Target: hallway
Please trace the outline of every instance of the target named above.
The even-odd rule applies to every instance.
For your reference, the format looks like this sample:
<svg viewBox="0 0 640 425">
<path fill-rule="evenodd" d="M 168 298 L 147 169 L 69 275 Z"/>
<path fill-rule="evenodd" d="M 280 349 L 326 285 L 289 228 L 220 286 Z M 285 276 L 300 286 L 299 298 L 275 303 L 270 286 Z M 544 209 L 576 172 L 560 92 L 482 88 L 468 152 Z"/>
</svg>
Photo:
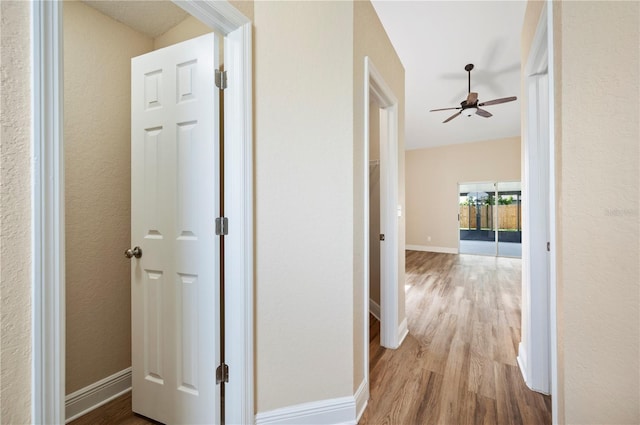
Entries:
<svg viewBox="0 0 640 425">
<path fill-rule="evenodd" d="M 521 259 L 406 251 L 406 306 L 410 334 L 398 350 L 379 349 L 379 332 L 374 331 L 378 321 L 372 320 L 371 341 L 370 401 L 358 424 L 547 424 L 551 423 L 551 398 L 527 389 L 516 362 L 517 345 L 520 338 L 520 295 Z"/>
</svg>

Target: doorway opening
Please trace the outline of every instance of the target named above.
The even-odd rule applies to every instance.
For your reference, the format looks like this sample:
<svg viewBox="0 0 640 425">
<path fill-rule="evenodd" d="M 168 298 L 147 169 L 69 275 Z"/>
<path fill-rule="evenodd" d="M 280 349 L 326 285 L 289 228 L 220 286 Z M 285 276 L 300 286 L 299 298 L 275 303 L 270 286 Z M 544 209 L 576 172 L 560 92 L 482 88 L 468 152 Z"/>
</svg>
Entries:
<svg viewBox="0 0 640 425">
<path fill-rule="evenodd" d="M 381 129 L 380 124 L 381 110 L 376 102 L 372 101 L 369 104 L 369 243 L 369 301 L 368 305 L 370 334 L 369 339 L 369 370 L 373 369 L 383 350 L 381 343 L 381 278 L 382 272 L 381 251 L 385 236 L 381 229 L 381 178 L 380 174 L 381 166 L 380 153 L 381 139 Z"/>
<path fill-rule="evenodd" d="M 66 308 L 65 291 L 65 234 L 65 215 L 74 211 L 65 211 L 65 156 L 63 126 L 63 86 L 82 92 L 82 87 L 73 87 L 74 80 L 63 83 L 63 12 L 65 4 L 61 2 L 39 2 L 33 9 L 33 45 L 34 79 L 33 104 L 42 106 L 34 112 L 33 122 L 34 134 L 33 149 L 35 157 L 42 158 L 34 167 L 33 247 L 33 309 L 34 313 L 33 348 L 33 420 L 37 423 L 65 423 L 65 359 L 75 347 L 65 347 Z M 225 299 L 236 313 L 226 316 L 238 332 L 238 339 L 227 347 L 227 356 L 235 362 L 238 379 L 227 389 L 229 410 L 228 421 L 243 423 L 253 421 L 253 406 L 252 315 L 253 309 L 251 252 L 252 248 L 252 219 L 251 132 L 250 75 L 251 24 L 247 19 L 227 2 L 176 2 L 184 10 L 224 36 L 225 54 L 224 62 L 234 64 L 230 77 L 239 83 L 226 94 L 236 107 L 225 110 L 225 119 L 231 129 L 226 134 L 228 145 L 224 154 L 226 163 L 234 165 L 225 172 L 225 188 L 237 196 L 227 198 L 227 209 L 236 220 L 230 223 L 235 235 L 228 239 L 226 249 L 234 253 L 234 260 L 225 261 L 226 272 L 242 283 L 226 294 Z M 87 391 L 84 397 L 75 397 L 73 401 L 93 405 L 102 401 L 91 398 L 106 388 L 100 375 L 89 377 L 96 384 L 84 387 Z M 90 170 L 118 180 L 124 177 L 111 171 L 107 160 Z M 123 373 L 108 376 L 110 390 L 117 391 L 126 380 L 126 368 Z M 107 211 L 112 215 L 129 215 L 115 208 Z M 112 247 L 123 260 L 124 247 Z M 104 57 L 104 66 L 111 66 L 109 58 Z M 106 88 L 106 97 L 117 96 Z M 125 107 L 120 113 L 128 114 L 129 108 Z M 109 84 L 108 78 L 97 83 Z M 100 217 L 106 221 L 112 218 L 105 216 Z M 85 235 L 91 239 L 92 232 Z"/>
<path fill-rule="evenodd" d="M 459 210 L 459 253 L 520 258 L 522 254 L 522 194 L 520 182 L 488 182 L 486 183 L 462 183 L 458 184 Z"/>
<path fill-rule="evenodd" d="M 63 5 L 64 25 L 65 194 L 66 282 L 66 419 L 71 421 L 94 407 L 85 395 L 98 379 L 103 379 L 102 390 L 106 401 L 133 387 L 133 411 L 163 422 L 176 422 L 168 419 L 170 400 L 189 399 L 190 409 L 202 393 L 215 394 L 217 387 L 196 380 L 198 374 L 217 367 L 218 337 L 208 338 L 201 332 L 190 332 L 204 319 L 218 329 L 219 300 L 212 295 L 219 283 L 212 270 L 177 262 L 178 255 L 160 256 L 157 247 L 168 254 L 179 246 L 207 244 L 207 261 L 219 266 L 219 253 L 217 236 L 204 230 L 202 217 L 184 210 L 207 211 L 210 217 L 217 213 L 213 205 L 219 205 L 218 152 L 217 120 L 202 120 L 219 107 L 216 91 L 203 92 L 203 86 L 213 86 L 213 74 L 223 37 L 172 3 L 149 4 L 139 9 L 107 2 L 95 3 L 70 2 Z M 182 347 L 176 362 L 193 371 L 182 378 L 193 391 L 185 394 L 177 385 L 164 385 L 169 373 L 167 361 L 173 352 L 161 343 L 169 340 Z M 154 392 L 176 387 L 176 394 L 163 403 L 141 404 L 143 400 L 159 398 Z M 145 76 L 132 71 L 132 59 L 142 57 L 151 71 Z M 125 259 L 124 250 L 140 245 L 142 258 Z M 173 236 L 172 228 L 187 227 L 192 239 Z M 171 76 L 174 65 L 169 57 L 188 64 L 178 68 L 181 80 Z M 196 164 L 184 147 L 200 151 L 200 157 L 209 159 Z M 149 18 L 152 7 L 166 11 L 163 20 Z M 72 254 L 77 246 L 85 246 L 86 252 L 81 262 Z M 192 118 L 175 122 L 173 107 Z M 182 279 L 169 280 L 175 266 L 183 272 Z M 207 362 L 193 347 L 208 347 Z M 173 298 L 181 299 L 184 309 L 166 301 Z M 209 418 L 222 414 L 217 402 Z M 142 27 L 141 23 L 149 23 L 160 35 Z M 165 93 L 178 91 L 183 92 L 178 99 Z M 175 135 L 164 130 L 175 126 L 180 129 Z M 199 311 L 191 318 L 182 311 Z M 166 158 L 179 157 L 174 166 Z M 194 196 L 201 189 L 210 196 Z M 197 300 L 211 300 L 198 308 Z M 205 40 L 188 42 L 204 34 Z M 212 170 L 205 179 L 204 169 Z M 152 61 L 159 55 L 167 59 Z M 203 311 L 213 312 L 204 318 Z M 210 296 L 203 296 L 206 287 Z"/>
<path fill-rule="evenodd" d="M 365 254 L 363 258 L 363 314 L 362 318 L 363 334 L 363 382 L 357 396 L 356 405 L 358 416 L 364 411 L 369 396 L 370 332 L 370 324 L 379 323 L 379 328 L 373 332 L 379 332 L 378 347 L 397 348 L 406 334 L 406 319 L 401 325 L 398 317 L 399 307 L 398 267 L 398 217 L 400 213 L 398 206 L 398 101 L 380 73 L 369 58 L 364 58 L 364 132 L 363 185 L 364 209 L 363 213 Z M 379 301 L 373 300 L 370 291 L 379 292 Z M 374 273 L 373 289 L 370 288 L 370 273 Z M 370 266 L 372 251 L 375 263 L 379 259 L 378 265 Z M 371 213 L 376 223 L 371 226 Z M 373 130 L 373 144 L 370 134 Z M 371 314 L 378 315 L 376 320 Z M 370 201 L 371 196 L 377 199 Z"/>
</svg>

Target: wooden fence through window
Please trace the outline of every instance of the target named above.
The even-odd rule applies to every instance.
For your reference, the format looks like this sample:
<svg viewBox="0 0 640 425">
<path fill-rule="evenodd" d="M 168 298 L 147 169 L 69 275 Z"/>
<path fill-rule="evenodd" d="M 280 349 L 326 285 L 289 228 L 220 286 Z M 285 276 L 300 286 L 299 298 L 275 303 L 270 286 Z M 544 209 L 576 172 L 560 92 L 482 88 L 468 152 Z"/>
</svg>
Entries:
<svg viewBox="0 0 640 425">
<path fill-rule="evenodd" d="M 493 229 L 493 224 L 494 220 L 493 209 L 497 207 L 498 211 L 499 230 L 512 231 L 520 231 L 522 227 L 522 217 L 521 206 L 517 204 L 499 205 L 495 206 L 487 205 L 480 206 L 481 229 Z M 459 227 L 462 229 L 477 230 L 476 206 L 459 205 L 460 216 Z"/>
</svg>

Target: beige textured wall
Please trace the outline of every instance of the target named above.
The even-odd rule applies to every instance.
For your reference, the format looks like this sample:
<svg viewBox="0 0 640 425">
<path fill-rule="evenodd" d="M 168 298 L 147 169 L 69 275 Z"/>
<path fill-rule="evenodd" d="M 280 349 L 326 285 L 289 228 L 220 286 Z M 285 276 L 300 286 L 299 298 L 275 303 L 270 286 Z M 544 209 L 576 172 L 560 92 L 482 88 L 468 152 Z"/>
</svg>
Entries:
<svg viewBox="0 0 640 425">
<path fill-rule="evenodd" d="M 1 1 L 0 6 L 0 44 L 1 105 L 0 120 L 1 124 L 0 147 L 0 233 L 2 238 L 0 249 L 0 403 L 1 409 L 0 424 L 26 424 L 31 422 L 31 270 L 30 217 L 31 213 L 30 144 L 30 3 L 21 1 Z"/>
<path fill-rule="evenodd" d="M 353 81 L 353 54 L 352 41 L 353 5 L 348 2 L 265 2 L 254 3 L 255 151 L 256 382 L 257 411 L 261 412 L 295 404 L 352 395 L 353 366 L 352 362 L 353 330 L 350 325 L 353 315 Z"/>
<path fill-rule="evenodd" d="M 243 14 L 247 18 L 252 21 L 254 20 L 254 0 L 228 0 L 230 4 Z"/>
<path fill-rule="evenodd" d="M 557 395 L 559 423 L 576 424 L 615 423 L 640 423 L 640 390 L 639 289 L 639 160 L 639 112 L 637 98 L 639 90 L 639 28 L 640 12 L 637 2 L 558 2 L 554 4 L 555 64 L 557 241 L 558 357 L 559 390 Z M 522 59 L 526 59 L 542 6 L 541 2 L 529 1 L 522 36 Z M 599 99 L 578 111 L 562 99 L 574 99 L 576 95 Z M 597 202 L 592 210 L 584 209 L 584 190 Z M 587 35 L 583 28 L 594 28 Z"/>
<path fill-rule="evenodd" d="M 638 108 L 638 4 L 634 2 L 571 3 L 556 4 L 556 105 L 558 157 L 557 162 L 559 207 L 558 224 L 559 339 L 561 359 L 561 398 L 567 399 L 561 417 L 561 423 L 638 423 L 638 296 Z M 30 264 L 29 145 L 29 2 L 1 1 L 0 5 L 2 124 L 0 155 L 2 235 L 1 332 L 1 423 L 30 423 L 30 306 L 28 269 Z M 276 330 L 273 334 L 258 333 L 258 361 L 265 369 L 278 354 L 277 347 L 264 351 L 265 339 L 275 335 L 278 342 L 289 340 Z M 269 153 L 270 146 L 262 146 L 259 177 L 266 178 L 281 172 L 275 168 L 281 163 Z M 260 218 L 272 223 L 281 223 L 263 209 L 271 207 L 265 201 L 278 200 L 273 183 L 268 183 L 270 190 L 258 205 Z M 577 193 L 583 188 L 592 189 L 602 206 L 590 211 L 582 208 L 584 200 Z M 258 299 L 259 317 L 269 319 L 270 310 L 277 309 L 281 301 L 274 297 Z M 260 381 L 258 391 L 268 404 L 277 405 L 278 394 L 270 394 L 272 382 L 279 382 L 281 376 L 270 382 Z M 582 97 L 586 89 L 590 97 L 608 100 L 603 104 L 589 102 L 575 108 L 560 101 Z M 273 270 L 262 291 L 280 286 L 279 278 Z M 278 77 L 276 69 L 259 78 L 268 87 L 267 77 Z M 283 346 L 283 356 L 295 363 L 298 359 Z M 279 143 L 275 130 L 263 143 Z M 332 334 L 319 333 L 323 341 L 335 342 Z M 583 230 L 585 225 L 597 230 L 592 238 Z M 317 321 L 311 319 L 309 331 L 318 330 Z M 270 256 L 257 257 L 263 268 Z M 318 380 L 336 376 L 333 369 Z M 262 233 L 262 255 L 268 244 Z M 328 363 L 321 361 L 321 369 L 326 372 Z M 287 405 L 292 398 L 289 394 L 282 401 Z M 575 206 L 580 212 L 577 216 L 570 212 Z M 277 368 L 283 368 L 281 361 L 276 361 Z M 386 64 L 375 61 L 380 69 Z M 307 299 L 296 290 L 299 299 Z M 257 58 L 267 55 L 267 48 Z M 341 362 L 338 372 L 345 372 Z"/>
<path fill-rule="evenodd" d="M 66 307 L 66 390 L 68 394 L 131 366 L 130 297 L 130 262 L 122 255 L 130 242 L 130 58 L 153 50 L 153 40 L 115 21 L 80 2 L 66 2 L 64 9 L 64 108 L 66 227 Z"/>
<path fill-rule="evenodd" d="M 556 102 L 557 120 L 561 123 L 555 135 L 559 147 L 557 188 L 559 193 L 558 228 L 559 245 L 557 250 L 559 299 L 558 311 L 559 341 L 564 382 L 564 416 L 561 421 L 569 424 L 622 423 L 640 423 L 640 272 L 639 227 L 640 153 L 639 111 L 640 2 L 564 2 L 554 8 L 557 24 L 554 45 L 559 55 L 556 77 L 560 92 Z M 594 99 L 576 108 L 574 100 L 578 98 Z M 590 200 L 585 209 L 585 194 Z"/>
<path fill-rule="evenodd" d="M 379 239 L 380 229 L 380 165 L 369 165 L 369 176 L 370 196 L 369 200 L 370 208 L 370 224 L 369 228 L 370 246 L 370 271 L 369 279 L 370 299 L 380 306 L 380 253 L 381 243 Z M 380 110 L 377 104 L 370 103 L 369 107 L 370 109 L 369 144 L 370 142 L 369 156 L 370 160 L 380 160 Z"/>
<path fill-rule="evenodd" d="M 398 171 L 399 175 L 398 190 L 398 202 L 405 213 L 404 156 L 404 69 L 380 22 L 374 9 L 369 1 L 355 1 L 354 8 L 353 101 L 353 182 L 353 220 L 354 224 L 353 235 L 353 302 L 354 348 L 353 352 L 354 372 L 353 392 L 357 390 L 364 378 L 364 368 L 369 365 L 363 365 L 364 351 L 369 347 L 364 345 L 363 327 L 369 325 L 363 322 L 364 313 L 369 307 L 363 304 L 364 283 L 363 276 L 363 257 L 365 250 L 363 243 L 364 228 L 362 219 L 364 212 L 364 179 L 361 171 L 367 165 L 363 164 L 364 152 L 364 62 L 366 55 L 370 58 L 398 100 Z M 398 219 L 398 298 L 399 302 L 398 323 L 402 322 L 405 317 L 404 304 L 405 258 L 404 250 L 405 242 L 405 214 Z"/>
<path fill-rule="evenodd" d="M 465 182 L 507 181 L 520 181 L 520 137 L 406 151 L 407 229 L 407 245 L 458 249 L 458 223 L 457 219 L 459 202 L 457 184 Z"/>
</svg>

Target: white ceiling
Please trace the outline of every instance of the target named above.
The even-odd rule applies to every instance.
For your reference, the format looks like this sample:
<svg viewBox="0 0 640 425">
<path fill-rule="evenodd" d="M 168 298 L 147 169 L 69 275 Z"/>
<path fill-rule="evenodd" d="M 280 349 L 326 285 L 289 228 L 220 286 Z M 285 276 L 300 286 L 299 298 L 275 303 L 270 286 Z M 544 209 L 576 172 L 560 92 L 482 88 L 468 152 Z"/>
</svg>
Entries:
<svg viewBox="0 0 640 425">
<path fill-rule="evenodd" d="M 526 2 L 518 0 L 494 1 L 431 1 L 373 0 L 373 4 L 404 66 L 406 78 L 405 95 L 406 107 L 405 148 L 411 149 L 495 139 L 520 135 L 520 99 L 514 102 L 484 107 L 495 116 L 489 118 L 461 116 L 445 124 L 441 122 L 457 111 L 428 112 L 432 109 L 458 106 L 467 95 L 467 74 L 463 67 L 468 63 L 474 63 L 471 90 L 479 93 L 479 100 L 484 101 L 507 96 L 520 96 L 520 35 Z M 170 1 L 147 1 L 81 0 L 86 4 L 138 31 L 155 38 L 180 22 L 189 15 Z"/>
<path fill-rule="evenodd" d="M 405 69 L 405 92 L 406 112 L 405 142 L 406 150 L 510 137 L 520 135 L 520 37 L 526 2 L 517 0 L 505 1 L 421 1 L 373 0 L 372 2 Z M 469 63 L 476 65 L 471 74 L 471 91 L 478 92 L 480 102 L 508 96 L 518 96 L 517 101 L 483 108 L 494 114 L 491 118 L 461 116 L 445 124 L 441 122 L 457 111 L 428 112 L 433 109 L 459 106 L 467 95 L 467 74 L 464 68 Z"/>
<path fill-rule="evenodd" d="M 140 0 L 119 1 L 115 0 L 82 0 L 82 2 L 121 23 L 135 30 L 152 38 L 158 37 L 185 19 L 189 14 L 170 1 Z"/>
</svg>

